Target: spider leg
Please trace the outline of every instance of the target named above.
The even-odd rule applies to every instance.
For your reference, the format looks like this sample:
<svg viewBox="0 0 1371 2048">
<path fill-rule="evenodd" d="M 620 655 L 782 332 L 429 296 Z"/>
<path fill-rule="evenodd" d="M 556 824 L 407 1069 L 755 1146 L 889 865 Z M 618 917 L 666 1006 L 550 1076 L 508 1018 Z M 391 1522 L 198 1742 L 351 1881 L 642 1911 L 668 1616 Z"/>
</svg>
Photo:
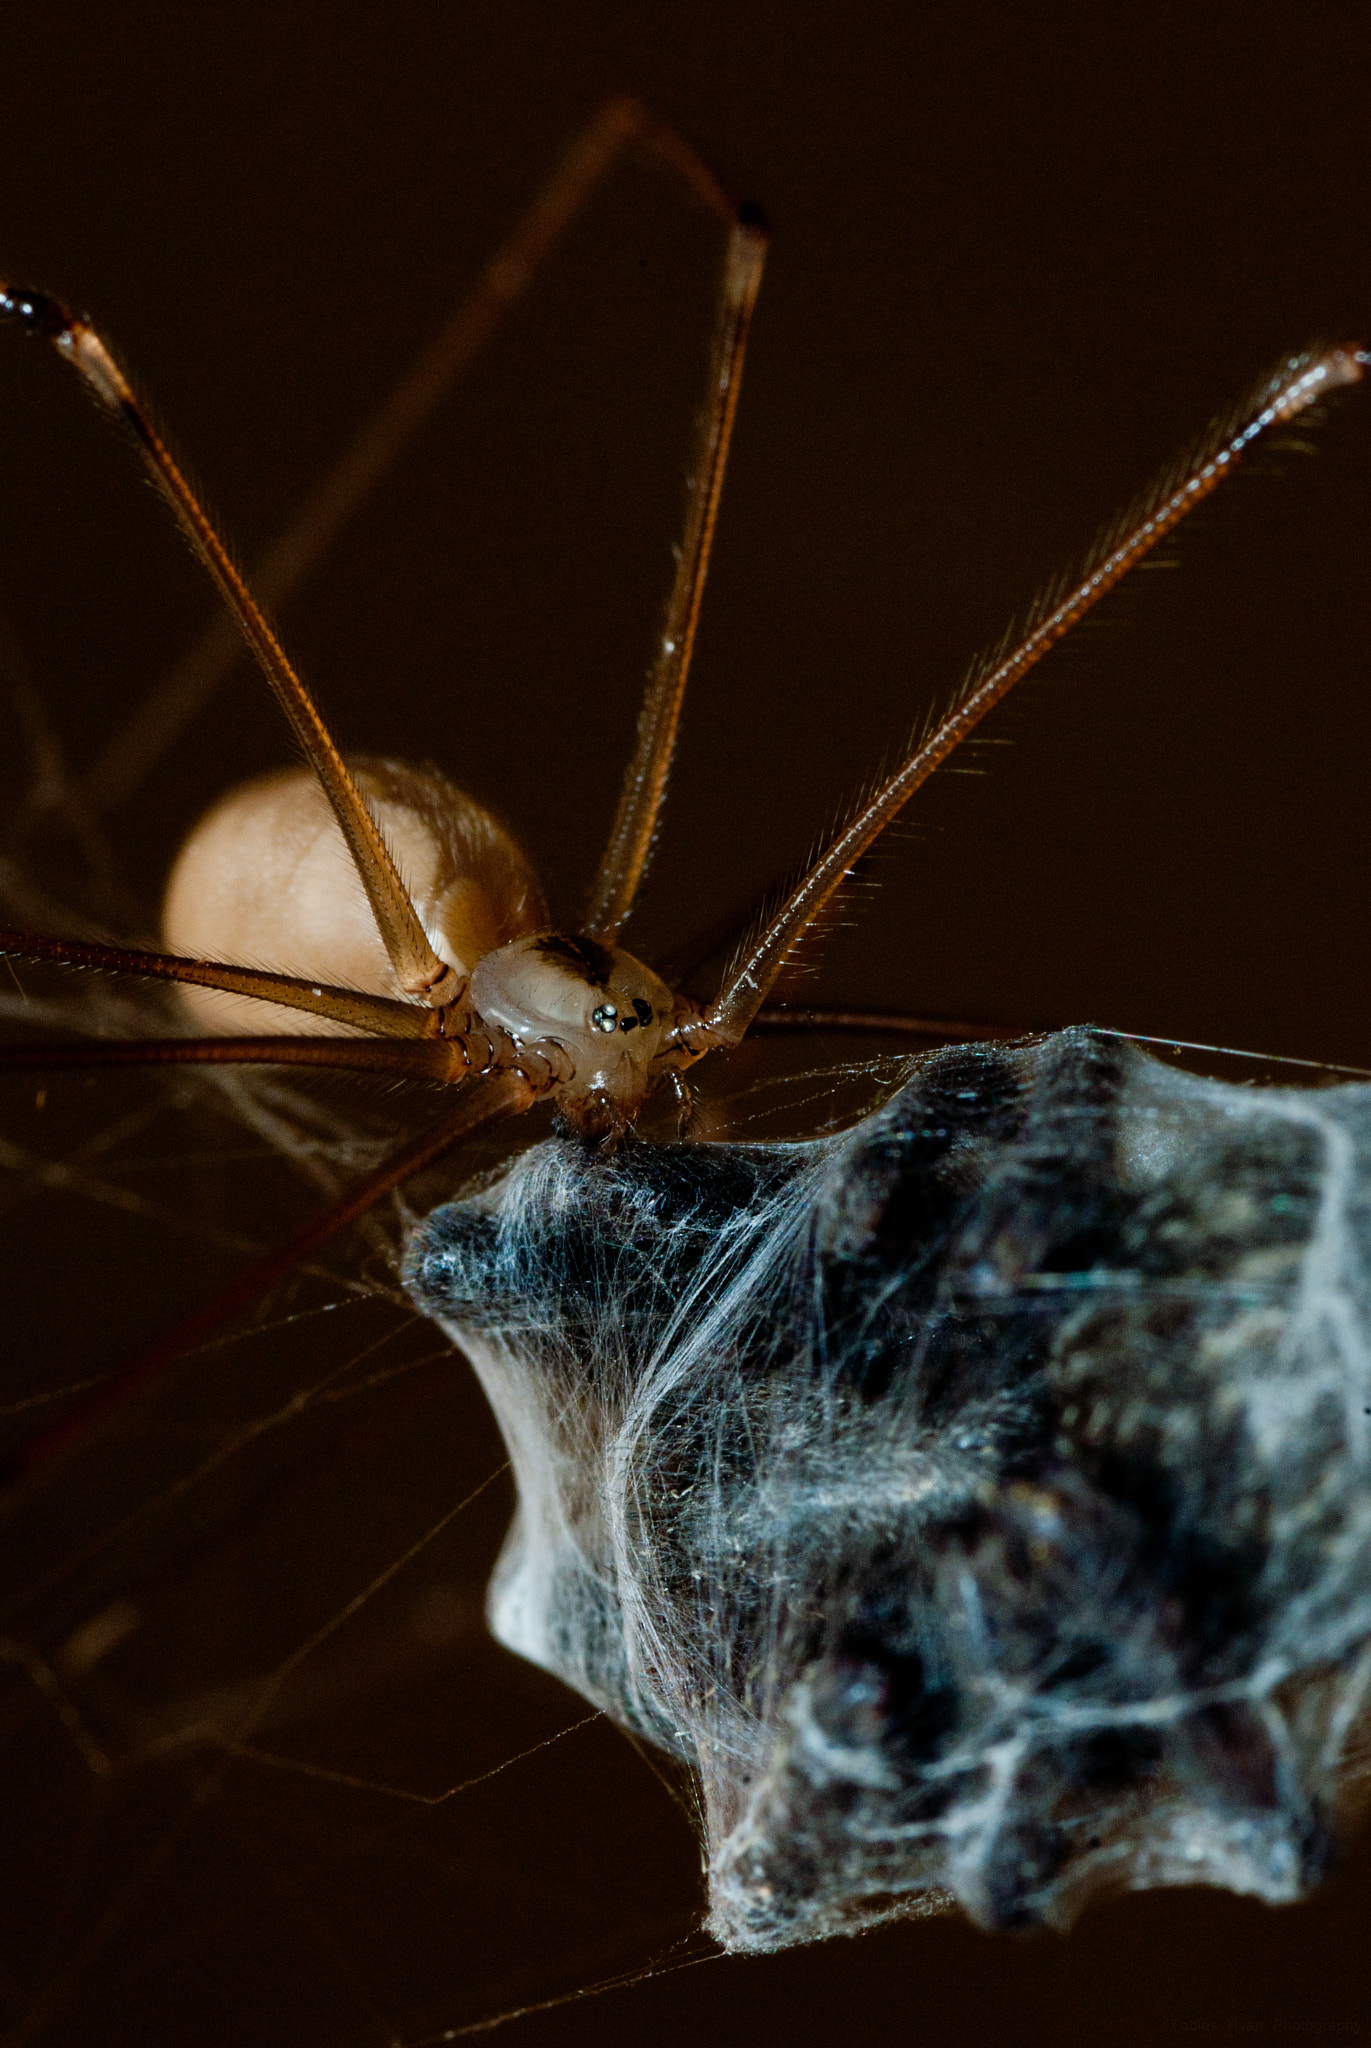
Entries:
<svg viewBox="0 0 1371 2048">
<path fill-rule="evenodd" d="M 630 913 L 649 858 L 666 789 L 709 562 L 738 397 L 747 338 L 768 242 L 760 220 L 746 207 L 733 214 L 720 294 L 718 321 L 696 454 L 688 481 L 685 526 L 676 573 L 640 716 L 635 748 L 624 778 L 614 823 L 590 896 L 582 931 L 602 943 L 613 943 Z"/>
<path fill-rule="evenodd" d="M 750 1028 L 752 1035 L 779 1036 L 820 1031 L 869 1035 L 889 1035 L 947 1042 L 980 1042 L 1013 1041 L 1032 1036 L 1039 1027 L 1011 1027 L 876 1011 L 854 1011 L 805 1007 L 776 1007 L 763 1006 L 753 1018 Z"/>
<path fill-rule="evenodd" d="M 445 1039 L 399 1042 L 369 1038 L 276 1035 L 264 1036 L 88 1040 L 0 1044 L 0 1071 L 79 1069 L 114 1066 L 231 1065 L 309 1066 L 450 1084 L 467 1078 L 473 1070 L 460 1044 Z"/>
<path fill-rule="evenodd" d="M 731 968 L 703 1021 L 682 1026 L 682 1043 L 690 1053 L 739 1044 L 775 983 L 793 947 L 904 803 L 1018 681 L 1237 467 L 1238 461 L 1256 439 L 1299 414 L 1338 387 L 1358 382 L 1371 355 L 1350 345 L 1295 359 L 1263 387 L 1239 427 L 1226 431 L 1190 463 L 1178 484 L 1170 484 L 1095 555 L 1074 588 L 1037 618 L 1024 638 L 973 681 L 949 714 L 840 833 L 796 887 L 780 911 Z"/>
<path fill-rule="evenodd" d="M 892 1035 L 946 1043 L 1020 1043 L 1052 1032 L 1060 1027 L 1044 1025 L 1009 1027 L 877 1011 L 868 1012 L 811 1008 L 778 1008 L 767 1005 L 758 1012 L 750 1028 L 751 1036 L 773 1036 L 823 1031 L 861 1035 Z M 1274 1068 L 1305 1068 L 1318 1073 L 1371 1079 L 1371 1069 L 1261 1052 L 1256 1050 L 1126 1031 L 1096 1024 L 1090 1028 L 1097 1037 L 1157 1048 L 1162 1054 L 1197 1053 L 1234 1061 L 1249 1061 Z"/>
<path fill-rule="evenodd" d="M 131 431 L 146 468 L 205 567 L 268 680 L 328 798 L 365 889 L 376 924 L 402 989 L 434 1007 L 452 1000 L 458 991 L 455 972 L 435 954 L 382 836 L 312 698 L 233 561 L 227 547 L 104 341 L 86 319 L 45 295 L 0 284 L 0 313 L 51 344 L 76 370 L 100 404 Z"/>
<path fill-rule="evenodd" d="M 0 955 L 43 961 L 79 968 L 226 990 L 331 1019 L 388 1038 L 421 1039 L 439 1037 L 443 1022 L 435 1011 L 423 1005 L 344 988 L 336 988 L 302 978 L 220 963 L 0 928 Z"/>
<path fill-rule="evenodd" d="M 636 101 L 620 96 L 607 101 L 568 145 L 564 156 L 437 333 L 304 498 L 251 571 L 250 584 L 262 602 L 278 609 L 313 570 L 524 292 L 553 245 L 627 148 L 641 141 L 672 162 L 699 188 L 699 171 L 680 162 L 670 145 L 676 141 Z M 217 613 L 112 739 L 83 779 L 82 794 L 92 814 L 103 814 L 125 800 L 210 700 L 242 650 L 235 624 Z"/>
</svg>

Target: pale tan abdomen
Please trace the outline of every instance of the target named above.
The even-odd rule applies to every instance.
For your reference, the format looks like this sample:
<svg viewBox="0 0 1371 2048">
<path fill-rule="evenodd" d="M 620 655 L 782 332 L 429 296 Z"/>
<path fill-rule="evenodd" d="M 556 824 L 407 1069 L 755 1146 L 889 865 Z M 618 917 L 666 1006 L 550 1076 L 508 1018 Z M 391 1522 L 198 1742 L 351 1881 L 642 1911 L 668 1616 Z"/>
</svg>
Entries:
<svg viewBox="0 0 1371 2048">
<path fill-rule="evenodd" d="M 172 953 L 318 978 L 321 983 L 394 996 L 401 994 L 340 829 L 312 771 L 301 767 L 274 772 L 231 790 L 193 829 L 180 850 L 169 880 L 162 913 L 164 942 Z M 508 832 L 436 770 L 365 757 L 352 765 L 357 783 L 380 824 L 436 953 L 465 975 L 485 952 L 548 924 L 538 880 Z M 346 1033 L 345 1025 L 224 992 L 184 987 L 180 993 L 191 1016 L 213 1034 Z"/>
</svg>

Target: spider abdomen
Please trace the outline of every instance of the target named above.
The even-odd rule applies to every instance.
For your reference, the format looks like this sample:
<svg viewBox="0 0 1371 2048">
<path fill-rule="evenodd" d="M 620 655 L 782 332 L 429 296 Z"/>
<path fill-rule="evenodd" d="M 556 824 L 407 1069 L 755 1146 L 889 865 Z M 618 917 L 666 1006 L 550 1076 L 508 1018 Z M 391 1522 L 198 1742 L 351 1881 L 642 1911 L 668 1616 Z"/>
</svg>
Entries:
<svg viewBox="0 0 1371 2048">
<path fill-rule="evenodd" d="M 302 766 L 269 773 L 230 790 L 193 828 L 176 858 L 164 900 L 163 933 L 169 950 L 192 957 L 263 966 L 392 997 L 402 994 L 343 835 L 313 773 Z M 548 923 L 539 880 L 514 839 L 489 813 L 434 769 L 366 756 L 352 764 L 355 778 L 385 836 L 435 952 L 459 973 L 468 976 L 482 955 Z M 186 987 L 181 994 L 197 1021 L 212 1031 L 336 1034 L 348 1027 L 221 991 Z"/>
</svg>

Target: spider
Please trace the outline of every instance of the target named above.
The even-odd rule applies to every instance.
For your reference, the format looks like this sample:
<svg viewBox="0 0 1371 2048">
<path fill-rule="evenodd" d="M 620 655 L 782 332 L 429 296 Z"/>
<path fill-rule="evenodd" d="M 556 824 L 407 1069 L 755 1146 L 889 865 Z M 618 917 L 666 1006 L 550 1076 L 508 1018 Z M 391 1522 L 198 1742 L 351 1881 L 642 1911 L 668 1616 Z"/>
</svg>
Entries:
<svg viewBox="0 0 1371 2048">
<path fill-rule="evenodd" d="M 734 959 L 707 1003 L 683 995 L 620 944 L 646 869 L 664 798 L 705 581 L 767 233 L 755 210 L 735 205 L 688 146 L 637 108 L 616 102 L 619 135 L 658 151 L 728 226 L 718 319 L 676 575 L 617 814 L 579 927 L 549 930 L 540 886 L 518 846 L 492 818 L 435 772 L 388 762 L 346 762 L 271 626 L 109 348 L 89 322 L 46 294 L 0 286 L 0 314 L 58 350 L 100 404 L 131 432 L 143 463 L 210 575 L 281 705 L 309 766 L 267 777 L 229 795 L 190 834 L 168 885 L 164 954 L 22 932 L 0 931 L 0 953 L 178 985 L 200 1036 L 9 1049 L 10 1067 L 169 1064 L 303 1066 L 413 1079 L 450 1092 L 450 1106 L 292 1242 L 245 1272 L 234 1287 L 28 1445 L 26 1467 L 51 1454 L 171 1355 L 435 1159 L 546 1100 L 575 1144 L 557 1199 L 563 1212 L 609 1188 L 641 1192 L 658 1168 L 631 1143 L 646 1105 L 660 1093 L 673 1100 L 682 1131 L 689 1116 L 688 1074 L 700 1060 L 734 1049 L 760 1021 L 783 973 L 869 848 L 912 795 L 1025 673 L 1229 475 L 1256 440 L 1363 373 L 1366 353 L 1348 346 L 1293 360 L 1162 491 L 1101 546 L 1074 585 L 1043 604 L 1024 636 L 974 674 L 943 719 L 851 818 Z M 883 1705 L 879 1659 L 856 1649 L 845 1637 L 832 1683 L 805 1676 L 807 1711 L 854 1755 L 871 1746 L 857 1736 Z M 435 1221 L 416 1257 L 446 1264 L 442 1289 L 428 1272 L 415 1290 L 469 1339 L 451 1268 L 473 1270 L 463 1226 Z M 1009 1917 L 1032 1887 L 1028 1856 L 1002 1881 L 977 1871 L 966 1895 L 984 1918 Z M 1048 1493 L 1015 1503 L 1023 1541 L 1042 1543 L 1061 1502 Z M 743 1946 L 803 1938 L 747 1912 L 718 1924 Z M 620 1716 L 660 1741 L 677 1738 L 628 1687 L 615 1701 Z M 251 1004 L 252 1035 L 212 1035 L 221 997 Z M 735 1840 L 729 1850 L 742 1890 L 767 1891 Z M 318 962 L 316 975 L 270 971 L 248 964 L 268 957 Z M 1010 1539 L 1000 1526 L 964 1534 L 985 1550 Z M 597 1699 L 609 1688 L 579 1667 L 572 1678 Z M 847 1186 L 865 1191 L 872 1174 L 852 1163 Z M 687 1177 L 705 1148 L 684 1147 Z"/>
<path fill-rule="evenodd" d="M 1037 662 L 1221 483 L 1256 439 L 1362 373 L 1366 355 L 1348 346 L 1293 360 L 1263 388 L 1239 423 L 1212 439 L 1181 477 L 1097 551 L 1076 585 L 1043 607 L 1024 637 L 972 678 L 946 716 L 847 823 L 732 962 L 710 1003 L 674 991 L 619 943 L 644 875 L 662 809 L 697 627 L 767 235 L 757 210 L 735 204 L 690 146 L 632 102 L 616 101 L 601 119 L 598 152 L 634 141 L 661 155 L 729 226 L 717 324 L 675 577 L 614 822 L 578 929 L 551 931 L 537 878 L 505 829 L 438 773 L 389 762 L 348 765 L 224 543 L 107 344 L 89 321 L 45 293 L 0 283 L 0 317 L 56 348 L 102 407 L 122 423 L 275 693 L 307 764 L 232 792 L 189 835 L 168 885 L 164 923 L 170 951 L 155 954 L 14 930 L 0 931 L 0 952 L 14 957 L 179 984 L 197 1023 L 214 1021 L 213 990 L 251 1000 L 255 1034 L 7 1048 L 7 1066 L 203 1063 L 299 1065 L 392 1075 L 453 1088 L 453 1107 L 206 1313 L 217 1320 L 432 1161 L 483 1130 L 551 1097 L 566 1128 L 608 1153 L 632 1135 L 646 1101 L 663 1088 L 675 1095 L 682 1129 L 690 1110 L 686 1074 L 701 1058 L 739 1046 L 786 967 L 865 853 L 917 789 Z M 266 972 L 241 962 L 271 957 L 318 960 L 318 975 Z M 192 1339 L 188 1326 L 138 1365 L 140 1376 Z M 340 834 L 356 881 L 334 858 Z"/>
</svg>

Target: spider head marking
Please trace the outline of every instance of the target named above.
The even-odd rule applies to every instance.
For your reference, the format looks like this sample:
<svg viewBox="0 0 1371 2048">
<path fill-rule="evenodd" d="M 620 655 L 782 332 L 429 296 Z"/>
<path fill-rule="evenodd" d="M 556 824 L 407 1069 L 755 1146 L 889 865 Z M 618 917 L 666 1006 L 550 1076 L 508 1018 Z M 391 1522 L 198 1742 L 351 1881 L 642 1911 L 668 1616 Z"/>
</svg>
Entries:
<svg viewBox="0 0 1371 2048">
<path fill-rule="evenodd" d="M 484 955 L 471 977 L 470 999 L 485 1025 L 501 1028 L 523 1044 L 552 1040 L 572 1059 L 573 1073 L 557 1091 L 557 1106 L 570 1126 L 585 1138 L 613 1145 L 632 1125 L 644 1100 L 663 1078 L 657 1063 L 679 1008 L 671 991 L 652 970 L 623 950 L 580 935 L 547 932 L 521 937 Z"/>
</svg>

